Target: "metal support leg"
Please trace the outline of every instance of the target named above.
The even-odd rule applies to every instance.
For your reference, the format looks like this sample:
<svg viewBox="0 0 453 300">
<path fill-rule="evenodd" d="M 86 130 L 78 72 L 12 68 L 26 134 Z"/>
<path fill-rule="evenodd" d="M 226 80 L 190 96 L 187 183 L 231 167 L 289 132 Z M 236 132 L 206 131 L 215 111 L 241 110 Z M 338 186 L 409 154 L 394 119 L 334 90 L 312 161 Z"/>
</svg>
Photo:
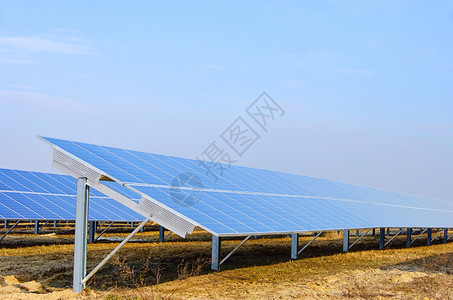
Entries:
<svg viewBox="0 0 453 300">
<path fill-rule="evenodd" d="M 356 230 L 356 236 L 359 236 L 360 235 L 360 231 L 359 233 L 360 230 Z"/>
<path fill-rule="evenodd" d="M 82 282 L 86 274 L 87 245 L 87 229 L 89 202 L 89 189 L 86 178 L 77 178 L 77 185 L 76 208 L 75 240 L 74 241 L 74 262 L 73 285 L 73 291 L 77 293 L 82 292 L 85 284 Z"/>
<path fill-rule="evenodd" d="M 134 222 L 131 222 L 131 226 L 129 227 L 133 228 L 134 226 Z"/>
<path fill-rule="evenodd" d="M 385 236 L 385 228 L 380 228 L 379 239 L 379 248 L 380 250 L 384 250 Z"/>
<path fill-rule="evenodd" d="M 411 242 L 412 228 L 407 228 L 406 235 L 407 239 L 406 240 L 406 248 L 410 248 L 411 246 Z"/>
<path fill-rule="evenodd" d="M 5 220 L 4 223 L 4 228 L 7 228 L 8 226 L 8 220 Z"/>
<path fill-rule="evenodd" d="M 298 251 L 298 245 L 299 237 L 298 233 L 292 233 L 291 236 L 291 259 L 297 259 Z"/>
<path fill-rule="evenodd" d="M 164 240 L 164 228 L 163 226 L 159 226 L 159 242 L 163 242 Z"/>
<path fill-rule="evenodd" d="M 448 230 L 446 227 L 444 230 L 444 243 L 447 243 L 448 239 Z"/>
<path fill-rule="evenodd" d="M 390 236 L 390 228 L 387 228 L 387 232 L 386 235 L 389 236 Z"/>
<path fill-rule="evenodd" d="M 34 229 L 34 233 L 36 236 L 39 232 L 39 221 L 37 220 L 35 220 Z"/>
<path fill-rule="evenodd" d="M 429 247 L 432 243 L 432 230 L 433 229 L 429 228 L 427 230 L 427 244 Z"/>
<path fill-rule="evenodd" d="M 349 230 L 344 230 L 343 233 L 343 252 L 348 252 L 349 246 Z"/>
<path fill-rule="evenodd" d="M 376 234 L 376 230 L 374 227 L 372 230 L 372 236 L 375 236 Z"/>
<path fill-rule="evenodd" d="M 218 236 L 212 235 L 212 254 L 211 265 L 211 269 L 217 271 L 219 270 L 219 264 L 221 245 L 221 238 Z"/>
<path fill-rule="evenodd" d="M 57 226 L 57 221 L 54 221 L 53 223 L 53 227 L 56 228 Z"/>
<path fill-rule="evenodd" d="M 93 243 L 95 240 L 96 229 L 97 225 L 95 221 L 90 221 L 89 224 L 89 228 L 88 243 Z"/>
</svg>

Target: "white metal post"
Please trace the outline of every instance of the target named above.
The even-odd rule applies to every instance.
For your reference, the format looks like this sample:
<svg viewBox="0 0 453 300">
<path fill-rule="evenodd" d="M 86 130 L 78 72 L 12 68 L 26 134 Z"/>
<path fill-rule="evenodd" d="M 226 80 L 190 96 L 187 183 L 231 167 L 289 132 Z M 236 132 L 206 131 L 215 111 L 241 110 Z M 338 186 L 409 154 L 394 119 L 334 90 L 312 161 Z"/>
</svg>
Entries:
<svg viewBox="0 0 453 300">
<path fill-rule="evenodd" d="M 85 285 L 82 281 L 86 274 L 87 246 L 88 213 L 89 209 L 89 188 L 86 178 L 77 178 L 77 185 L 76 208 L 75 240 L 74 238 L 74 262 L 73 285 L 73 291 L 77 293 L 82 292 Z"/>
<path fill-rule="evenodd" d="M 385 236 L 385 228 L 380 228 L 379 239 L 379 248 L 380 250 L 384 250 Z"/>
<path fill-rule="evenodd" d="M 349 248 L 349 230 L 344 230 L 343 233 L 343 252 L 348 252 Z"/>
<path fill-rule="evenodd" d="M 298 245 L 299 237 L 298 233 L 292 233 L 291 236 L 291 259 L 297 259 L 298 253 Z"/>
<path fill-rule="evenodd" d="M 159 226 L 159 242 L 164 242 L 164 230 L 165 230 L 163 226 Z"/>
<path fill-rule="evenodd" d="M 412 237 L 411 239 L 412 233 L 412 228 L 407 228 L 406 235 L 406 247 L 409 248 L 411 247 L 411 243 Z"/>
<path fill-rule="evenodd" d="M 97 222 L 95 221 L 89 221 L 88 238 L 88 243 L 93 243 L 95 241 L 95 237 L 97 225 Z"/>
<path fill-rule="evenodd" d="M 219 263 L 220 259 L 221 245 L 221 239 L 219 236 L 213 235 L 212 236 L 212 252 L 211 265 L 211 269 L 218 272 L 220 264 Z"/>
</svg>

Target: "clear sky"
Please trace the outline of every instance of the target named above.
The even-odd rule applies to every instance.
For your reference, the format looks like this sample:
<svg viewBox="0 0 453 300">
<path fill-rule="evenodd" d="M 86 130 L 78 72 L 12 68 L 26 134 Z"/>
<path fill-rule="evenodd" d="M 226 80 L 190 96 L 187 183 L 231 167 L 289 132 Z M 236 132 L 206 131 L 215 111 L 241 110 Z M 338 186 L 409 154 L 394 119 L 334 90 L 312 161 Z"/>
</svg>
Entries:
<svg viewBox="0 0 453 300">
<path fill-rule="evenodd" d="M 42 171 L 57 171 L 50 166 L 49 147 L 35 137 L 41 135 L 192 158 L 200 155 L 239 115 L 252 124 L 244 110 L 265 90 L 285 111 L 285 115 L 272 121 L 267 132 L 257 130 L 261 137 L 236 164 L 297 173 L 453 200 L 453 3 L 449 1 L 193 1 L 1 1 L 0 7 L 0 167 Z"/>
</svg>

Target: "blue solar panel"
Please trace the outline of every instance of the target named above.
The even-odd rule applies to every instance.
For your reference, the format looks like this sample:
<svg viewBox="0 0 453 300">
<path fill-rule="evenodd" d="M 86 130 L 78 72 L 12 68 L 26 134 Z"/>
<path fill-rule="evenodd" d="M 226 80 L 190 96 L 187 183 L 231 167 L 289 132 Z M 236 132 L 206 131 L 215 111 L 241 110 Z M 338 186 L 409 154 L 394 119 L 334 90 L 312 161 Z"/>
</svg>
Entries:
<svg viewBox="0 0 453 300">
<path fill-rule="evenodd" d="M 45 173 L 24 171 L 5 169 L 0 169 L 0 219 L 11 220 L 75 220 L 76 194 L 76 180 L 70 176 Z M 114 200 L 105 196 L 92 188 L 90 195 L 89 220 L 102 221 L 142 221 L 143 217 L 137 213 Z M 113 189 L 127 196 L 132 199 L 138 200 L 140 196 L 129 189 L 123 187 L 117 183 L 112 182 L 107 185 Z"/>
<path fill-rule="evenodd" d="M 312 231 L 388 227 L 453 227 L 453 202 L 425 197 L 411 195 L 310 177 L 273 171 L 235 166 L 222 166 L 226 169 L 221 177 L 213 177 L 195 160 L 154 154 L 50 138 L 43 138 L 55 148 L 69 156 L 83 162 L 86 166 L 119 183 L 103 182 L 106 186 L 127 186 L 132 193 L 122 191 L 124 195 L 130 198 L 137 193 L 151 200 L 193 224 L 201 227 L 212 233 L 219 235 L 267 234 Z M 178 179 L 181 174 L 189 174 L 198 189 L 178 189 Z"/>
</svg>

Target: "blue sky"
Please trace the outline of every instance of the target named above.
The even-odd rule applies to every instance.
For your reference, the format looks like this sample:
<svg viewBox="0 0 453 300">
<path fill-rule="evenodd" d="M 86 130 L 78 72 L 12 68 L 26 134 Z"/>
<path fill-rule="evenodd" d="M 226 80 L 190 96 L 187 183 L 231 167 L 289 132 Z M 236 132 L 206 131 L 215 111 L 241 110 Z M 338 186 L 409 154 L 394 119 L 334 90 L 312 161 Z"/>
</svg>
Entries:
<svg viewBox="0 0 453 300">
<path fill-rule="evenodd" d="M 108 1 L 1 1 L 0 9 L 0 167 L 55 172 L 50 163 L 48 146 L 35 138 L 41 135 L 192 158 L 197 156 L 239 116 L 246 116 L 245 110 L 264 90 L 286 111 L 285 115 L 270 124 L 268 132 L 260 132 L 261 138 L 238 160 L 238 164 L 320 177 L 448 199 L 453 199 L 453 29 L 453 4 L 449 1 L 424 2 L 404 1 L 306 1 L 188 2 Z"/>
</svg>

